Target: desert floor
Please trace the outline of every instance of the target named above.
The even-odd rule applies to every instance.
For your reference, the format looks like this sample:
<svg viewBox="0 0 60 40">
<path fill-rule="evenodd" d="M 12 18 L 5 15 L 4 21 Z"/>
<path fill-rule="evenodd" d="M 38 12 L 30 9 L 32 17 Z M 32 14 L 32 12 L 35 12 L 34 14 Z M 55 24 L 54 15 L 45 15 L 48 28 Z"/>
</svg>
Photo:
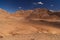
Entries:
<svg viewBox="0 0 60 40">
<path fill-rule="evenodd" d="M 25 34 L 21 35 L 9 36 L 4 37 L 0 37 L 0 40 L 60 40 L 60 35 L 57 35 L 53 34 L 55 35 L 51 34 L 39 33 L 36 33 L 32 34 L 27 34 L 23 35 Z"/>
</svg>

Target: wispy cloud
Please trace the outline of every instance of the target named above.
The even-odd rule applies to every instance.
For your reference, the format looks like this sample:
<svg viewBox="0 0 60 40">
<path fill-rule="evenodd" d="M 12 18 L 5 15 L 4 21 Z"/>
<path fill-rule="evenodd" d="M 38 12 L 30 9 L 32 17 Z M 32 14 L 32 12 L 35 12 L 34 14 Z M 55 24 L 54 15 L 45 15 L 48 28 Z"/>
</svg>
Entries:
<svg viewBox="0 0 60 40">
<path fill-rule="evenodd" d="M 41 2 L 37 2 L 37 4 L 43 5 L 45 3 Z"/>
<path fill-rule="evenodd" d="M 23 7 L 18 7 L 20 9 Z"/>
<path fill-rule="evenodd" d="M 54 10 L 50 10 L 48 11 L 54 12 Z"/>
<path fill-rule="evenodd" d="M 52 3 L 50 6 L 54 6 Z"/>
<path fill-rule="evenodd" d="M 41 2 L 34 2 L 33 4 L 35 5 L 40 4 L 38 5 L 43 5 L 45 3 Z"/>
<path fill-rule="evenodd" d="M 34 2 L 33 4 L 36 5 L 38 4 Z"/>
</svg>

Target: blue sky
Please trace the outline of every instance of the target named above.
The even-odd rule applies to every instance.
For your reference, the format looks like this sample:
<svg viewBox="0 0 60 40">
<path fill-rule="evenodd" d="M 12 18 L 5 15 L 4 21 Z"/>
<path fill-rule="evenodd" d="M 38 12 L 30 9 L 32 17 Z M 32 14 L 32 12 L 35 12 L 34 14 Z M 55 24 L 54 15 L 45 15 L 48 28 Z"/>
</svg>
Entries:
<svg viewBox="0 0 60 40">
<path fill-rule="evenodd" d="M 21 10 L 21 9 L 25 10 L 37 8 L 46 8 L 50 10 L 60 10 L 60 0 L 0 0 L 0 8 L 4 9 L 10 12 L 15 12 L 17 10 Z"/>
</svg>

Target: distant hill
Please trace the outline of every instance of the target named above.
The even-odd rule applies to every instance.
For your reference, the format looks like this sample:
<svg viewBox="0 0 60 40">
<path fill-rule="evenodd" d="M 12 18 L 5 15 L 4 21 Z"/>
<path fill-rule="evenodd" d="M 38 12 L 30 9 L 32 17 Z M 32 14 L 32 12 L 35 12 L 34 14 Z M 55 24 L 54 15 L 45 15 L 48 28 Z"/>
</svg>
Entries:
<svg viewBox="0 0 60 40">
<path fill-rule="evenodd" d="M 40 33 L 42 32 L 43 33 L 49 33 L 56 34 L 60 34 L 60 28 L 59 30 L 60 24 L 60 15 L 59 17 L 60 13 L 60 12 L 52 12 L 46 9 L 38 8 L 37 9 L 29 10 L 19 10 L 13 13 L 10 13 L 4 10 L 5 9 L 0 9 L 0 34 L 1 36 L 5 36 L 12 35 L 12 36 L 16 35 L 25 34 L 29 34 L 38 33 L 36 32 Z"/>
<path fill-rule="evenodd" d="M 58 12 L 54 12 L 47 10 L 49 9 L 41 8 L 36 8 L 38 9 L 30 10 L 19 10 L 12 14 L 13 15 L 18 17 L 21 16 L 25 17 L 27 19 L 54 19 L 57 20 L 55 19 L 60 19 L 59 16 L 60 18 L 59 14 L 60 16 L 60 13 Z"/>
</svg>

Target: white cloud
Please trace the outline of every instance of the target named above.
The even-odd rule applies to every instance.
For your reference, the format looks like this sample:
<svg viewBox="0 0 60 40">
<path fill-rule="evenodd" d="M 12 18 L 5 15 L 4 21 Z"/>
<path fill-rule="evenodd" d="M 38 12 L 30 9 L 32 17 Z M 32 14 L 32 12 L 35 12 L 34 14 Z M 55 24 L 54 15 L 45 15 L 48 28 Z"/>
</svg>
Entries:
<svg viewBox="0 0 60 40">
<path fill-rule="evenodd" d="M 41 2 L 37 2 L 37 4 L 43 5 L 45 3 Z"/>
<path fill-rule="evenodd" d="M 48 11 L 54 12 L 54 10 L 50 10 Z"/>
<path fill-rule="evenodd" d="M 38 5 L 43 5 L 45 3 L 41 2 L 35 2 L 32 4 L 36 5 L 40 4 Z"/>
</svg>

